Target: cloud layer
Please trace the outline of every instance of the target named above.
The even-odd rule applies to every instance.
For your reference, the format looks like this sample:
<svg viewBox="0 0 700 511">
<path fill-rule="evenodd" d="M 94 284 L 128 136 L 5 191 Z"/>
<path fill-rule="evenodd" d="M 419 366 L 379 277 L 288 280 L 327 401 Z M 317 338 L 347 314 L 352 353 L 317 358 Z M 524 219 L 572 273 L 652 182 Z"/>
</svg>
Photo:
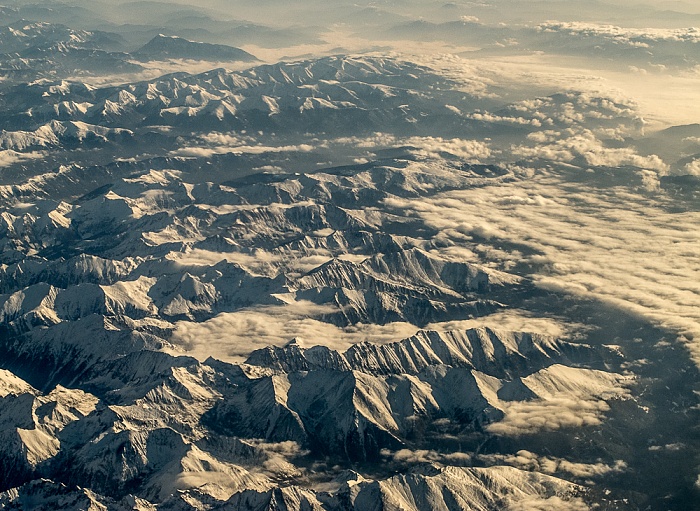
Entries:
<svg viewBox="0 0 700 511">
<path fill-rule="evenodd" d="M 662 195 L 651 195 L 627 187 L 615 186 L 601 189 L 592 178 L 588 185 L 567 182 L 561 177 L 547 173 L 541 174 L 510 184 L 450 192 L 426 200 L 389 199 L 386 204 L 409 215 L 421 217 L 427 224 L 441 232 L 440 237 L 460 244 L 480 239 L 489 240 L 483 247 L 483 255 L 502 264 L 530 263 L 533 267 L 535 280 L 543 288 L 599 299 L 641 315 L 659 325 L 680 332 L 679 339 L 687 344 L 700 365 L 700 242 L 697 237 L 700 215 L 697 211 L 671 212 L 674 204 Z M 506 242 L 530 248 L 532 255 L 526 255 L 516 249 L 494 251 L 487 247 L 495 242 Z"/>
<path fill-rule="evenodd" d="M 283 346 L 296 337 L 304 346 L 324 345 L 336 350 L 344 351 L 354 344 L 363 341 L 385 343 L 408 337 L 416 333 L 418 328 L 407 323 L 392 323 L 385 325 L 359 324 L 344 328 L 339 327 L 321 320 L 323 315 L 335 312 L 336 308 L 300 301 L 288 305 L 260 306 L 230 313 L 223 313 L 210 320 L 199 323 L 184 321 L 178 322 L 172 339 L 175 344 L 180 345 L 191 355 L 203 360 L 214 354 L 217 358 L 237 362 L 244 360 L 251 351 L 271 345 Z"/>
</svg>

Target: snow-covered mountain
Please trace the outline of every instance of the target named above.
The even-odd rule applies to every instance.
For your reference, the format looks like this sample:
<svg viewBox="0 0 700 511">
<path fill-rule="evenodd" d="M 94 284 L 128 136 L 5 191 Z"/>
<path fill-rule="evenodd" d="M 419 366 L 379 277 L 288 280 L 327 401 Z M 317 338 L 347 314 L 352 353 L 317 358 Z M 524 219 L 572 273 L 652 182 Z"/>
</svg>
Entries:
<svg viewBox="0 0 700 511">
<path fill-rule="evenodd" d="M 175 489 L 206 496 L 212 505 L 226 506 L 224 502 L 254 502 L 276 497 L 275 481 L 302 479 L 311 475 L 292 463 L 320 454 L 337 456 L 339 460 L 376 459 L 388 449 L 394 451 L 428 442 L 431 430 L 450 421 L 452 428 L 496 425 L 510 420 L 511 408 L 518 402 L 576 399 L 598 404 L 600 414 L 607 409 L 606 401 L 625 399 L 630 379 L 608 372 L 573 368 L 555 364 L 523 376 L 495 377 L 474 368 L 482 355 L 461 351 L 464 362 L 451 366 L 436 360 L 412 374 L 402 374 L 396 365 L 392 375 L 372 363 L 372 357 L 361 357 L 370 367 L 366 371 L 349 368 L 363 351 L 382 352 L 365 344 L 351 353 L 319 356 L 318 349 L 308 349 L 309 357 L 336 361 L 316 369 L 266 373 L 260 367 L 231 365 L 213 360 L 202 363 L 186 357 L 175 358 L 152 351 L 140 350 L 99 363 L 93 362 L 72 383 L 90 391 L 57 387 L 44 394 L 7 371 L 2 372 L 2 459 L 3 487 L 19 485 L 38 476 L 93 489 L 97 501 L 104 495 L 120 498 L 130 494 L 147 502 L 178 501 Z M 455 495 L 479 494 L 488 502 L 503 490 L 490 487 L 493 477 L 521 489 L 522 498 L 551 498 L 553 487 L 561 498 L 584 492 L 564 481 L 501 469 L 445 469 L 409 475 L 376 483 L 359 478 L 327 503 L 341 506 L 344 492 L 350 491 L 352 502 L 364 509 L 364 499 L 395 499 L 406 493 L 398 488 L 408 484 L 417 509 L 426 509 L 424 488 L 452 487 Z M 36 481 L 0 496 L 7 505 L 35 494 L 46 499 L 66 493 L 53 483 Z M 526 354 L 532 335 L 501 333 L 480 330 L 466 333 L 465 340 L 518 342 Z M 515 354 L 497 350 L 492 354 L 494 367 L 506 367 Z M 436 336 L 430 348 L 436 354 L 444 346 L 436 339 L 460 337 L 459 333 Z M 536 346 L 556 346 L 557 341 L 540 339 Z M 564 355 L 554 354 L 554 360 L 569 360 Z M 306 490 L 307 499 L 315 494 Z"/>
<path fill-rule="evenodd" d="M 378 481 L 349 478 L 337 492 L 318 494 L 312 490 L 294 486 L 267 490 L 252 489 L 237 493 L 224 502 L 217 502 L 206 495 L 182 492 L 168 502 L 168 509 L 191 510 L 205 507 L 212 510 L 243 509 L 258 511 L 299 511 L 304 510 L 325 511 L 385 509 L 390 506 L 412 511 L 492 510 L 506 504 L 514 508 L 540 506 L 583 506 L 580 487 L 555 478 L 518 470 L 510 467 L 465 469 L 461 468 L 435 468 L 429 467 L 406 475 Z M 95 494 L 87 490 L 71 490 L 61 484 L 48 480 L 30 482 L 16 490 L 0 494 L 0 502 L 8 509 L 24 509 L 28 505 L 41 509 L 56 508 L 71 510 L 101 508 L 120 510 L 133 509 L 144 510 L 152 507 L 144 499 L 129 497 L 116 501 Z"/>
<path fill-rule="evenodd" d="M 97 145 L 110 141 L 118 143 L 128 143 L 128 139 L 133 136 L 133 132 L 125 129 L 116 129 L 87 124 L 79 121 L 64 122 L 60 121 L 52 121 L 30 132 L 19 131 L 15 132 L 0 132 L 0 146 L 3 150 L 26 151 L 53 147 L 68 148 L 78 145 Z"/>
<path fill-rule="evenodd" d="M 101 48 L 107 50 L 114 50 L 119 48 L 125 41 L 117 34 L 98 31 L 76 30 L 63 25 L 45 22 L 37 22 L 25 20 L 19 20 L 4 26 L 0 27 L 0 52 L 6 54 L 21 53 L 32 48 L 47 47 L 61 43 L 74 43 L 93 48 Z"/>
<path fill-rule="evenodd" d="M 81 76 L 103 76 L 136 74 L 146 69 L 140 64 L 158 60 L 183 59 L 217 62 L 253 62 L 257 60 L 253 55 L 240 49 L 226 45 L 194 42 L 181 37 L 158 35 L 141 47 L 130 52 L 125 51 L 129 45 L 120 34 L 101 31 L 75 30 L 60 24 L 19 20 L 0 28 L 0 66 L 5 76 L 15 83 L 30 82 L 40 79 L 59 79 Z"/>
<path fill-rule="evenodd" d="M 464 330 L 424 330 L 411 337 L 384 344 L 361 342 L 342 352 L 328 347 L 288 343 L 252 351 L 243 364 L 168 355 L 188 347 L 183 331 L 275 307 L 285 315 L 301 308 L 308 319 L 339 329 L 404 322 L 418 325 L 487 315 L 532 289 L 527 279 L 443 253 L 397 226 L 397 214 L 380 208 L 383 202 L 514 178 L 508 173 L 446 161 L 389 159 L 375 164 L 228 183 L 192 183 L 178 170 L 155 170 L 127 175 L 75 198 L 19 203 L 2 213 L 3 257 L 0 314 L 4 366 L 3 381 L 3 485 L 5 506 L 25 506 L 29 500 L 66 507 L 91 502 L 113 508 L 159 505 L 165 509 L 290 506 L 294 509 L 365 509 L 370 501 L 401 502 L 416 509 L 451 509 L 477 498 L 487 510 L 515 492 L 517 501 L 582 502 L 587 492 L 570 482 L 507 468 L 450 468 L 451 463 L 473 465 L 470 453 L 452 453 L 452 437 L 471 445 L 481 437 L 507 438 L 514 429 L 534 439 L 551 431 L 598 424 L 610 410 L 629 406 L 633 378 L 620 374 L 624 359 L 617 348 L 546 336 L 481 328 Z M 388 473 L 333 482 L 348 467 L 397 459 L 406 451 L 435 451 L 441 465 L 393 477 Z M 521 415 L 582 406 L 582 422 L 518 426 Z M 57 121 L 30 139 L 38 149 L 56 142 L 63 126 L 90 129 L 109 143 L 114 131 Z M 323 490 L 315 488 L 316 471 L 306 468 L 327 456 L 340 464 L 320 478 Z"/>
<path fill-rule="evenodd" d="M 423 103 L 432 101 L 427 90 L 446 81 L 437 76 L 432 76 L 415 64 L 385 59 L 332 57 L 313 61 L 259 66 L 252 70 L 231 73 L 220 69 L 193 76 L 183 75 L 166 76 L 153 81 L 130 84 L 125 87 L 107 87 L 86 92 L 78 83 L 65 88 L 53 88 L 50 84 L 40 83 L 27 87 L 19 97 L 22 103 L 30 97 L 37 97 L 36 107 L 27 112 L 33 121 L 56 116 L 55 102 L 91 103 L 86 112 L 75 111 L 59 118 L 115 126 L 171 125 L 180 127 L 209 126 L 214 122 L 222 128 L 271 128 L 293 120 L 309 125 L 324 123 L 328 129 L 342 115 L 350 123 L 373 122 L 366 129 L 379 129 L 379 122 L 393 120 L 409 126 Z M 386 119 L 373 119 L 367 113 L 379 110 Z M 19 108 L 21 103 L 14 106 L 8 97 L 7 105 L 9 109 Z M 18 117 L 17 121 L 25 123 L 30 119 Z M 435 110 L 426 106 L 425 111 Z"/>
<path fill-rule="evenodd" d="M 416 335 L 401 341 L 378 346 L 368 343 L 355 344 L 343 354 L 321 346 L 305 349 L 294 342 L 282 347 L 267 347 L 253 352 L 247 360 L 247 364 L 265 367 L 285 372 L 330 369 L 338 371 L 358 370 L 377 375 L 398 374 L 417 374 L 430 366 L 439 365 L 448 365 L 456 367 L 469 367 L 493 376 L 515 375 L 558 362 L 598 364 L 602 365 L 606 354 L 587 345 L 567 342 L 535 334 L 492 331 L 489 327 L 463 331 L 419 331 Z M 611 352 L 607 355 L 614 359 L 616 354 Z"/>
<path fill-rule="evenodd" d="M 130 57 L 122 51 L 126 41 L 117 34 L 99 31 L 75 30 L 60 24 L 19 20 L 0 28 L 0 66 L 5 76 L 12 82 L 19 83 L 48 78 L 61 78 L 84 75 L 100 75 L 137 72 L 144 69 L 140 66 L 129 61 Z"/>
</svg>

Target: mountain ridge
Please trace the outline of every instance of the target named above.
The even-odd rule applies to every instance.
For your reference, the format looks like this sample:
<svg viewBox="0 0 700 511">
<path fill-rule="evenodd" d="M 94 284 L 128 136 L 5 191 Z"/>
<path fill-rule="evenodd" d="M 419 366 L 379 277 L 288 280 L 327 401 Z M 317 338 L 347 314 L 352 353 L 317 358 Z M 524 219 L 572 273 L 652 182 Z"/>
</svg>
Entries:
<svg viewBox="0 0 700 511">
<path fill-rule="evenodd" d="M 146 44 L 131 54 L 138 59 L 146 61 L 165 59 L 189 59 L 209 61 L 225 61 L 260 62 L 255 56 L 241 49 L 225 45 L 190 41 L 181 37 L 158 34 Z"/>
</svg>

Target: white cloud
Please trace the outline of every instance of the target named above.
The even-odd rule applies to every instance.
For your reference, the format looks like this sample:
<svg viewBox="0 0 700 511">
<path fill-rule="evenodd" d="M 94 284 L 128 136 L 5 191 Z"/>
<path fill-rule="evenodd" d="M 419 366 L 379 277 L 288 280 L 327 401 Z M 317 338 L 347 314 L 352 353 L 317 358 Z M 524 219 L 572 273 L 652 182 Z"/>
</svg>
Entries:
<svg viewBox="0 0 700 511">
<path fill-rule="evenodd" d="M 564 91 L 587 92 L 593 97 L 607 97 L 621 104 L 638 105 L 638 115 L 642 116 L 647 129 L 654 125 L 661 127 L 677 124 L 695 123 L 700 116 L 700 103 L 697 85 L 697 70 L 647 74 L 642 81 L 638 73 L 632 72 L 624 66 L 614 70 L 587 67 L 580 59 L 573 59 L 542 53 L 489 57 L 481 56 L 435 54 L 428 56 L 423 52 L 415 60 L 458 84 L 459 89 L 480 99 L 501 97 L 503 93 L 503 84 L 507 84 L 508 101 L 527 100 L 535 96 L 543 96 Z M 534 103 L 538 100 L 529 100 Z"/>
<path fill-rule="evenodd" d="M 495 435 L 516 436 L 544 431 L 555 431 L 566 428 L 577 428 L 600 425 L 602 421 L 603 414 L 609 410 L 609 405 L 603 400 L 586 400 L 563 397 L 544 400 L 517 402 L 502 402 L 501 406 L 505 414 L 503 420 L 488 425 L 487 430 Z"/>
<path fill-rule="evenodd" d="M 172 260 L 183 266 L 209 266 L 214 265 L 222 261 L 226 261 L 240 265 L 254 274 L 266 276 L 273 278 L 283 269 L 287 272 L 298 272 L 305 273 L 331 260 L 333 256 L 330 252 L 320 249 L 309 255 L 299 257 L 294 254 L 274 253 L 260 249 L 249 252 L 219 252 L 200 249 L 191 249 L 185 252 L 179 252 L 168 254 L 167 258 Z"/>
<path fill-rule="evenodd" d="M 608 39 L 632 47 L 648 48 L 651 44 L 664 41 L 682 42 L 693 44 L 700 43 L 700 30 L 694 27 L 678 29 L 650 28 L 625 28 L 608 24 L 599 24 L 580 22 L 548 22 L 539 25 L 538 29 L 543 32 L 561 32 L 571 36 L 589 37 L 594 36 Z"/>
<path fill-rule="evenodd" d="M 440 152 L 445 152 L 469 161 L 477 161 L 485 159 L 491 156 L 491 151 L 488 144 L 479 141 L 459 139 L 445 139 L 438 137 L 411 137 L 404 140 L 404 144 L 416 147 L 420 156 L 431 157 L 440 157 Z"/>
<path fill-rule="evenodd" d="M 308 144 L 289 145 L 281 146 L 268 146 L 260 144 L 261 145 L 242 145 L 203 147 L 194 146 L 192 147 L 183 147 L 171 152 L 172 156 L 195 157 L 208 158 L 214 155 L 221 154 L 257 154 L 287 152 L 310 152 L 314 150 L 314 147 Z"/>
<path fill-rule="evenodd" d="M 527 497 L 507 503 L 506 511 L 590 511 L 588 505 L 580 498 L 569 499 L 565 500 L 557 496 L 546 498 L 527 496 Z"/>
<path fill-rule="evenodd" d="M 611 466 L 602 462 L 590 463 L 582 463 L 572 462 L 565 459 L 551 456 L 540 456 L 535 453 L 525 450 L 521 450 L 514 454 L 505 455 L 499 454 L 480 455 L 478 459 L 492 465 L 506 464 L 524 470 L 540 472 L 548 474 L 562 473 L 580 478 L 603 477 L 612 473 L 620 473 L 627 470 L 627 464 L 621 460 L 617 460 Z"/>
<path fill-rule="evenodd" d="M 700 176 L 700 159 L 694 159 L 693 161 L 686 164 L 684 168 L 684 173 L 687 174 L 696 176 Z"/>
<path fill-rule="evenodd" d="M 472 459 L 471 454 L 459 452 L 447 453 L 442 453 L 432 450 L 421 450 L 401 449 L 393 453 L 387 449 L 383 449 L 381 453 L 383 456 L 391 458 L 393 462 L 401 464 L 414 465 L 420 463 L 436 463 L 453 466 L 460 466 L 467 465 Z"/>
<path fill-rule="evenodd" d="M 117 86 L 137 82 L 157 79 L 167 74 L 185 72 L 193 74 L 197 74 L 220 68 L 229 71 L 237 71 L 249 68 L 255 64 L 243 62 L 193 60 L 188 59 L 170 59 L 166 61 L 160 61 L 138 62 L 144 70 L 134 73 L 126 73 L 107 75 L 97 74 L 92 76 L 83 74 L 75 77 L 69 77 L 68 81 L 80 82 L 100 87 Z"/>
<path fill-rule="evenodd" d="M 627 468 L 627 464 L 621 460 L 617 460 L 612 466 L 602 463 L 588 464 L 571 462 L 567 460 L 558 460 L 557 471 L 567 473 L 579 478 L 601 477 L 613 473 L 617 473 L 624 472 Z"/>
<path fill-rule="evenodd" d="M 514 155 L 529 158 L 541 158 L 564 162 L 571 162 L 577 157 L 582 157 L 590 166 L 617 167 L 628 165 L 656 171 L 661 174 L 668 173 L 669 165 L 655 155 L 641 156 L 632 148 L 607 148 L 591 130 L 584 129 L 577 132 L 572 136 L 556 139 L 553 131 L 537 132 L 527 137 L 538 144 L 533 146 L 518 145 L 510 148 Z"/>
<path fill-rule="evenodd" d="M 0 153 L 0 168 L 7 167 L 23 161 L 42 158 L 45 153 L 37 152 L 22 153 L 11 150 L 2 150 Z"/>
<path fill-rule="evenodd" d="M 645 169 L 655 170 L 662 174 L 668 171 L 669 165 L 665 163 L 657 155 L 644 156 L 640 156 L 631 148 L 617 148 L 613 149 L 609 148 L 600 147 L 582 153 L 587 163 L 594 166 L 617 167 L 627 165 L 635 166 Z"/>
<path fill-rule="evenodd" d="M 664 450 L 674 452 L 683 450 L 688 448 L 687 444 L 681 443 L 671 443 L 673 444 L 657 445 L 653 445 L 649 447 L 649 451 L 660 451 Z"/>
<path fill-rule="evenodd" d="M 538 119 L 530 119 L 522 117 L 504 116 L 497 115 L 487 112 L 477 112 L 468 115 L 468 118 L 491 123 L 501 123 L 521 125 L 529 125 L 535 127 L 542 127 L 542 121 Z"/>
<path fill-rule="evenodd" d="M 513 309 L 506 310 L 478 318 L 473 319 L 434 323 L 429 324 L 424 329 L 429 330 L 447 331 L 456 330 L 464 330 L 486 326 L 496 329 L 519 332 L 534 332 L 558 338 L 573 339 L 587 331 L 590 327 L 584 324 L 567 322 L 559 318 L 545 317 L 539 317 L 525 310 Z"/>
<path fill-rule="evenodd" d="M 561 132 L 553 130 L 543 130 L 545 131 L 540 131 L 529 133 L 526 138 L 540 144 L 554 142 L 561 137 Z"/>
<path fill-rule="evenodd" d="M 334 139 L 328 144 L 351 145 L 362 148 L 370 149 L 409 146 L 416 148 L 419 156 L 434 158 L 441 157 L 440 153 L 448 153 L 463 159 L 471 161 L 477 161 L 489 158 L 492 153 L 488 143 L 482 141 L 456 138 L 446 139 L 439 137 L 397 137 L 391 134 L 378 132 L 368 137 L 345 137 Z"/>
<path fill-rule="evenodd" d="M 303 449 L 296 441 L 270 442 L 260 439 L 246 439 L 245 442 L 252 445 L 264 454 L 265 459 L 261 462 L 248 469 L 253 473 L 258 472 L 277 480 L 282 479 L 299 478 L 304 475 L 305 470 L 299 467 L 294 464 L 294 458 L 305 456 L 310 452 Z"/>
<path fill-rule="evenodd" d="M 233 362 L 241 362 L 254 350 L 271 345 L 282 346 L 295 337 L 304 345 L 311 346 L 320 344 L 342 352 L 357 342 L 366 341 L 381 344 L 397 341 L 414 335 L 420 328 L 410 324 L 398 322 L 385 325 L 359 324 L 342 328 L 320 320 L 321 316 L 337 312 L 332 306 L 318 305 L 306 301 L 294 302 L 290 296 L 288 305 L 260 306 L 222 314 L 203 322 L 178 321 L 171 341 L 189 354 L 203 360 L 210 356 Z M 536 332 L 555 337 L 575 338 L 587 330 L 586 325 L 567 322 L 561 319 L 536 316 L 525 310 L 509 309 L 475 319 L 440 322 L 425 325 L 423 329 L 440 331 L 463 330 L 485 326 L 503 330 Z M 175 259 L 178 263 L 185 265 L 213 265 L 223 260 L 240 264 L 257 273 L 273 277 L 279 270 L 279 264 L 302 271 L 318 265 L 319 261 L 308 257 L 287 261 L 281 261 L 281 256 L 260 251 L 250 255 L 237 253 L 220 253 L 201 250 L 193 250 Z M 358 262 L 366 257 L 349 255 L 340 259 L 354 259 Z"/>
<path fill-rule="evenodd" d="M 441 153 L 445 152 L 463 159 L 476 162 L 491 156 L 491 150 L 488 143 L 482 141 L 456 138 L 446 139 L 439 137 L 398 137 L 394 135 L 379 132 L 367 137 L 343 137 L 326 141 L 312 140 L 313 144 L 307 143 L 292 145 L 273 146 L 257 143 L 254 138 L 241 134 L 216 132 L 199 137 L 204 145 L 183 147 L 171 152 L 173 156 L 196 157 L 210 157 L 217 154 L 235 153 L 242 154 L 255 154 L 285 152 L 310 152 L 316 149 L 327 148 L 338 145 L 346 146 L 350 145 L 365 149 L 388 148 L 407 146 L 415 147 L 418 156 L 429 157 L 439 157 Z M 359 162 L 367 162 L 365 158 L 358 158 Z"/>
<path fill-rule="evenodd" d="M 227 133 L 217 132 L 206 133 L 198 137 L 201 145 L 188 146 L 179 148 L 170 153 L 175 156 L 194 157 L 210 157 L 217 154 L 255 154 L 289 152 L 310 152 L 319 147 L 325 147 L 326 143 L 316 140 L 313 145 L 303 143 L 291 145 L 265 145 L 244 131 L 240 133 L 232 132 Z"/>
<path fill-rule="evenodd" d="M 301 338 L 305 345 L 324 345 L 343 352 L 354 344 L 364 341 L 379 343 L 386 343 L 414 335 L 419 329 L 407 323 L 390 323 L 386 325 L 373 325 L 359 324 L 343 328 L 318 320 L 325 314 L 330 314 L 338 311 L 334 307 L 303 301 L 283 305 L 254 307 L 230 313 L 223 313 L 207 321 L 199 323 L 184 321 L 178 322 L 171 341 L 185 350 L 191 355 L 203 360 L 210 356 L 229 361 L 238 362 L 244 360 L 251 351 L 271 345 L 283 346 L 293 338 Z"/>
</svg>

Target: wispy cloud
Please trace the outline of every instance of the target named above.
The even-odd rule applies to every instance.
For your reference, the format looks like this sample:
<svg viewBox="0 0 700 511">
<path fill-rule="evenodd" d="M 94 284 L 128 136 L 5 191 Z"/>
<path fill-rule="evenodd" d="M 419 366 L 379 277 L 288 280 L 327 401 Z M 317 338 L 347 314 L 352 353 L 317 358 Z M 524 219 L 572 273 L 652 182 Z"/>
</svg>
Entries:
<svg viewBox="0 0 700 511">
<path fill-rule="evenodd" d="M 418 328 L 407 323 L 390 323 L 386 325 L 359 324 L 344 328 L 322 321 L 322 316 L 338 312 L 334 307 L 305 301 L 300 301 L 284 305 L 255 307 L 231 313 L 223 313 L 210 320 L 200 323 L 183 321 L 176 323 L 172 341 L 186 350 L 193 356 L 203 359 L 212 356 L 225 360 L 237 362 L 244 360 L 251 351 L 271 345 L 283 346 L 295 337 L 308 346 L 323 345 L 343 352 L 352 345 L 362 341 L 385 343 L 411 336 L 417 332 Z"/>
<path fill-rule="evenodd" d="M 32 152 L 24 153 L 18 152 L 11 150 L 4 150 L 0 152 L 0 168 L 9 166 L 25 161 L 34 159 L 38 159 L 43 158 L 44 154 L 40 152 Z"/>
<path fill-rule="evenodd" d="M 609 24 L 599 24 L 580 22 L 547 22 L 539 25 L 538 30 L 542 32 L 560 33 L 581 38 L 589 38 L 596 37 L 608 39 L 616 43 L 638 48 L 647 48 L 654 43 L 666 41 L 694 44 L 700 43 L 700 29 L 694 27 L 678 29 L 650 28 L 630 28 L 617 26 Z"/>
<path fill-rule="evenodd" d="M 414 465 L 420 463 L 437 463 L 445 465 L 456 466 L 468 465 L 472 459 L 471 454 L 460 452 L 443 453 L 432 450 L 418 449 L 419 450 L 403 449 L 393 452 L 387 449 L 383 449 L 380 454 L 395 463 L 401 465 Z"/>
<path fill-rule="evenodd" d="M 565 500 L 557 496 L 553 496 L 545 499 L 529 496 L 522 499 L 506 503 L 506 511 L 589 511 L 589 506 L 580 498 L 574 498 L 569 500 Z"/>
<path fill-rule="evenodd" d="M 490 424 L 486 429 L 495 435 L 516 436 L 546 431 L 555 431 L 566 428 L 578 428 L 590 426 L 596 426 L 602 423 L 603 414 L 610 409 L 608 404 L 601 400 L 584 400 L 564 397 L 547 400 L 504 402 L 502 405 L 505 416 L 502 421 Z"/>
<path fill-rule="evenodd" d="M 171 153 L 174 156 L 179 156 L 201 158 L 207 158 L 219 154 L 258 154 L 288 152 L 311 152 L 315 148 L 311 145 L 305 144 L 277 146 L 270 146 L 260 144 L 256 145 L 235 145 L 225 146 L 203 147 L 195 146 L 179 148 Z"/>
<path fill-rule="evenodd" d="M 489 464 L 507 464 L 523 470 L 542 472 L 548 474 L 560 473 L 580 478 L 603 477 L 613 473 L 620 473 L 627 470 L 627 464 L 620 459 L 611 464 L 607 464 L 599 461 L 595 463 L 586 463 L 572 462 L 566 459 L 549 456 L 539 456 L 535 453 L 525 450 L 521 450 L 514 454 L 496 454 L 480 455 L 479 459 Z"/>
<path fill-rule="evenodd" d="M 571 136 L 553 140 L 552 132 L 542 132 L 541 134 L 527 137 L 537 143 L 530 146 L 521 145 L 510 148 L 515 156 L 529 158 L 540 158 L 563 162 L 571 162 L 578 158 L 582 158 L 589 166 L 608 167 L 633 166 L 656 171 L 661 174 L 667 173 L 670 167 L 657 155 L 640 156 L 632 147 L 616 148 L 607 148 L 603 143 L 593 132 L 585 128 Z"/>
</svg>

